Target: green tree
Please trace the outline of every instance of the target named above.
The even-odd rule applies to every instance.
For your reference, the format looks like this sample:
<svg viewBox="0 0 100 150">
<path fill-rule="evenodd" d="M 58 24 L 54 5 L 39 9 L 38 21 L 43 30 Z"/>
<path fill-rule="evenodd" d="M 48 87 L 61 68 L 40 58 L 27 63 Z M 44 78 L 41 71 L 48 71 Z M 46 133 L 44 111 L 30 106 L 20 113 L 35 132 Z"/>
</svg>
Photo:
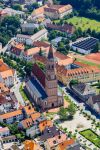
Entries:
<svg viewBox="0 0 100 150">
<path fill-rule="evenodd" d="M 11 7 L 16 10 L 22 11 L 22 8 L 20 4 L 15 4 Z"/>
<path fill-rule="evenodd" d="M 61 107 L 58 113 L 60 117 L 61 120 L 67 120 L 67 116 L 68 116 L 67 110 L 63 107 Z"/>
</svg>

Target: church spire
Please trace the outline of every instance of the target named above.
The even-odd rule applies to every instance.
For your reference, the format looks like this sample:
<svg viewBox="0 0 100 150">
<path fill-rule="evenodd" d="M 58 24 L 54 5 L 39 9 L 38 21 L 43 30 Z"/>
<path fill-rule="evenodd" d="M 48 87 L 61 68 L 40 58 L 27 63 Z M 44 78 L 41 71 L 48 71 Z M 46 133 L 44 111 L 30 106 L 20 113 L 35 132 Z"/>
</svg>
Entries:
<svg viewBox="0 0 100 150">
<path fill-rule="evenodd" d="M 53 59 L 54 58 L 53 47 L 51 43 L 50 46 L 48 54 L 48 59 Z"/>
</svg>

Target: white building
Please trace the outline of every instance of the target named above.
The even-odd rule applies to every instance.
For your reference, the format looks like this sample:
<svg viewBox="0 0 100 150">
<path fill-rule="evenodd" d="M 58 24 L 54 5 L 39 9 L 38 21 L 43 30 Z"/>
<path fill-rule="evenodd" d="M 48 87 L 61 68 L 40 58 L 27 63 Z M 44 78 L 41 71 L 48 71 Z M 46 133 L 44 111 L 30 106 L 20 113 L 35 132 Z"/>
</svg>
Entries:
<svg viewBox="0 0 100 150">
<path fill-rule="evenodd" d="M 38 40 L 39 41 L 43 39 L 46 39 L 48 34 L 48 31 L 45 29 L 43 29 L 39 31 L 35 34 L 31 36 L 21 34 L 17 34 L 16 39 L 17 42 L 24 43 L 27 45 L 33 45 L 33 42 Z"/>
<path fill-rule="evenodd" d="M 0 137 L 9 136 L 10 135 L 10 131 L 8 127 L 3 127 L 5 128 L 0 127 Z"/>
</svg>

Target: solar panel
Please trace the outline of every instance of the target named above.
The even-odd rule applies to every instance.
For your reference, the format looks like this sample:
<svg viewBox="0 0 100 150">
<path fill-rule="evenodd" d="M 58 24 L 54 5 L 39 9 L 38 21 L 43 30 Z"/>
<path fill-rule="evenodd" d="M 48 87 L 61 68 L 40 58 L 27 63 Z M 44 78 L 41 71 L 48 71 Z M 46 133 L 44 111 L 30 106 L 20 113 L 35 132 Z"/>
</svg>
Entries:
<svg viewBox="0 0 100 150">
<path fill-rule="evenodd" d="M 81 41 L 77 42 L 71 45 L 76 47 L 79 48 L 86 50 L 92 50 L 96 44 L 99 40 L 95 38 L 90 37 L 90 38 L 85 39 Z"/>
</svg>

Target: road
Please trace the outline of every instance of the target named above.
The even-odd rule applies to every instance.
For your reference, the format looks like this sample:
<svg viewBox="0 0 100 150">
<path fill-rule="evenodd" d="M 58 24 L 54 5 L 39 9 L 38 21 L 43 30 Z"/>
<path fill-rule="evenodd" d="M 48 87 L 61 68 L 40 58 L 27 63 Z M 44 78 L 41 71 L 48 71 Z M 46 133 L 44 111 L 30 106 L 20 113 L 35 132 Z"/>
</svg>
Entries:
<svg viewBox="0 0 100 150">
<path fill-rule="evenodd" d="M 7 49 L 9 44 L 13 41 L 15 41 L 13 40 L 17 38 L 11 38 L 10 42 L 9 40 L 5 47 L 4 47 L 0 50 L 0 54 L 1 52 L 5 53 Z"/>
<path fill-rule="evenodd" d="M 19 103 L 23 106 L 25 106 L 25 104 L 24 100 L 21 95 L 19 91 L 19 89 L 22 83 L 19 79 L 18 77 L 16 82 L 18 82 L 12 87 L 11 91 L 14 92 L 17 99 Z"/>
</svg>

